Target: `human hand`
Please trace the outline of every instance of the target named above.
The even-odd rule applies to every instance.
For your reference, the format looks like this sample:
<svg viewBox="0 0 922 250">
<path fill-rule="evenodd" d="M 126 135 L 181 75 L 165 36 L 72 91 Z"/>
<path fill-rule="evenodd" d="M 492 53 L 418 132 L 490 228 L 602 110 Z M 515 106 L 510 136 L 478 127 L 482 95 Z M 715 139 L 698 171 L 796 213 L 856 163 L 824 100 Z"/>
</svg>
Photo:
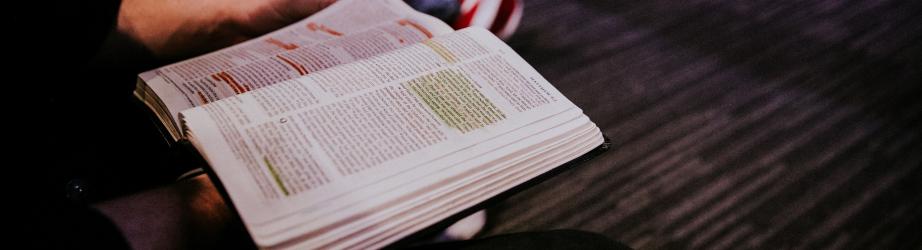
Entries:
<svg viewBox="0 0 922 250">
<path fill-rule="evenodd" d="M 123 0 L 119 12 L 116 30 L 143 46 L 159 59 L 173 60 L 195 55 L 231 45 L 257 36 L 304 18 L 324 8 L 336 0 Z"/>
<path fill-rule="evenodd" d="M 125 240 L 135 249 L 194 249 L 211 248 L 218 245 L 228 227 L 237 226 L 232 212 L 207 175 L 203 174 L 193 178 L 179 181 L 174 184 L 95 204 L 95 208 L 110 219 L 121 231 Z"/>
</svg>

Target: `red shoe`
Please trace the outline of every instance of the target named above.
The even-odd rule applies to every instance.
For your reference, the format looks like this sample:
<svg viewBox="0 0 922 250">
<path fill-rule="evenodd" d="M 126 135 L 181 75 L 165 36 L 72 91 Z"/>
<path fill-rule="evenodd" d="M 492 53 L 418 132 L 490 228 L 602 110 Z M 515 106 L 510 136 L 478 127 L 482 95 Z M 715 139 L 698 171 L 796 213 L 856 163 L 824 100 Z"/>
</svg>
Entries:
<svg viewBox="0 0 922 250">
<path fill-rule="evenodd" d="M 458 29 L 474 26 L 488 29 L 502 39 L 507 39 L 512 36 L 519 24 L 523 13 L 523 4 L 522 0 L 405 0 L 409 5 L 418 10 L 438 18 L 453 26 L 453 28 Z"/>
<path fill-rule="evenodd" d="M 522 0 L 458 0 L 460 4 L 460 11 L 458 16 L 452 24 L 455 29 L 459 29 L 471 26 L 486 28 L 501 38 L 505 40 L 512 36 L 519 24 L 523 13 L 523 5 Z"/>
</svg>

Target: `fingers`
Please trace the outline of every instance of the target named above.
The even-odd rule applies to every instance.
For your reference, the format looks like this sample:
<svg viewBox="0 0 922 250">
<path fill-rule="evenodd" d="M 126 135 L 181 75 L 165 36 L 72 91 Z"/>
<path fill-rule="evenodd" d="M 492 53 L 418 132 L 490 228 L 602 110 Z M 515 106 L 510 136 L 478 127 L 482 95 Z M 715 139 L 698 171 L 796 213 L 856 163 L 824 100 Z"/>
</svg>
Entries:
<svg viewBox="0 0 922 250">
<path fill-rule="evenodd" d="M 288 19 L 288 21 L 293 22 L 307 17 L 319 11 L 336 2 L 336 0 L 291 0 L 287 6 L 280 6 Z"/>
</svg>

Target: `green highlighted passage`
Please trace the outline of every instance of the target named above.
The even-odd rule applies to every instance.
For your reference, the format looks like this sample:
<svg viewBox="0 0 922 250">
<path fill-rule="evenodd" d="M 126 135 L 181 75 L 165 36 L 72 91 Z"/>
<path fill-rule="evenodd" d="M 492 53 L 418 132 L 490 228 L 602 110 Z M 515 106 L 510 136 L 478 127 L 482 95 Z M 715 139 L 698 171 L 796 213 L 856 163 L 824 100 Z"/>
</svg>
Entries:
<svg viewBox="0 0 922 250">
<path fill-rule="evenodd" d="M 264 155 L 263 160 L 275 181 L 285 196 L 289 196 L 289 192 L 285 186 L 278 172 L 275 167 L 274 167 L 266 156 L 265 157 Z"/>
<path fill-rule="evenodd" d="M 451 63 L 455 63 L 457 62 L 457 58 L 446 48 L 441 44 L 437 43 L 430 39 L 423 42 L 423 44 L 429 47 L 437 54 L 445 60 L 446 62 Z"/>
<path fill-rule="evenodd" d="M 413 93 L 441 119 L 448 126 L 459 130 L 464 133 L 495 123 L 506 118 L 506 115 L 484 96 L 471 81 L 462 73 L 449 69 L 420 77 L 405 83 L 405 87 Z"/>
</svg>

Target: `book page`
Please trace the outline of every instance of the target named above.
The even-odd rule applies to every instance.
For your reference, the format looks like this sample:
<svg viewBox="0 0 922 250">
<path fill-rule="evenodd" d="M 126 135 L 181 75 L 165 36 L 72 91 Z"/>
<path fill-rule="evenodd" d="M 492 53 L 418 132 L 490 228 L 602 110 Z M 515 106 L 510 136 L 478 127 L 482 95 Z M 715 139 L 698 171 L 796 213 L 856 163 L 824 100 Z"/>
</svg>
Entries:
<svg viewBox="0 0 922 250">
<path fill-rule="evenodd" d="M 497 150 L 510 143 L 582 116 L 581 112 L 510 48 L 486 30 L 470 28 L 366 59 L 342 65 L 191 109 L 182 113 L 191 140 L 207 159 L 223 183 L 255 239 L 262 244 L 278 243 L 294 233 L 312 231 L 317 223 L 305 224 L 305 220 L 335 222 L 349 216 L 345 211 L 360 210 L 387 202 L 387 197 L 407 193 L 386 191 L 419 189 L 428 183 L 475 166 L 469 159 L 493 151 L 496 157 L 516 151 L 512 148 Z"/>
<path fill-rule="evenodd" d="M 383 206 L 372 208 L 372 214 L 341 227 L 353 231 L 362 231 L 362 235 L 344 237 L 334 234 L 325 234 L 326 238 L 317 237 L 291 244 L 296 248 L 303 246 L 310 247 L 321 245 L 325 248 L 374 249 L 381 248 L 412 233 L 427 227 L 459 212 L 551 170 L 596 148 L 603 140 L 599 129 L 584 116 L 527 138 L 528 141 L 518 141 L 516 144 L 530 146 L 520 150 L 524 154 L 508 153 L 515 145 L 491 152 L 505 155 L 504 160 L 481 164 L 476 168 L 455 167 L 467 171 L 458 173 L 446 173 L 449 169 L 420 178 L 439 180 L 426 187 L 424 192 L 405 194 L 397 199 L 401 203 L 391 206 Z M 439 177 L 446 175 L 453 176 L 448 179 Z M 458 181 L 450 178 L 464 178 Z M 379 195 L 387 197 L 392 195 Z"/>
<path fill-rule="evenodd" d="M 416 43 L 437 35 L 445 34 L 453 31 L 449 26 L 430 16 L 417 12 L 399 0 L 373 1 L 343 0 L 308 18 L 261 37 L 227 48 L 143 73 L 139 76 L 157 96 L 175 121 L 179 111 L 257 89 L 282 81 L 309 74 L 323 69 L 379 54 Z"/>
</svg>

